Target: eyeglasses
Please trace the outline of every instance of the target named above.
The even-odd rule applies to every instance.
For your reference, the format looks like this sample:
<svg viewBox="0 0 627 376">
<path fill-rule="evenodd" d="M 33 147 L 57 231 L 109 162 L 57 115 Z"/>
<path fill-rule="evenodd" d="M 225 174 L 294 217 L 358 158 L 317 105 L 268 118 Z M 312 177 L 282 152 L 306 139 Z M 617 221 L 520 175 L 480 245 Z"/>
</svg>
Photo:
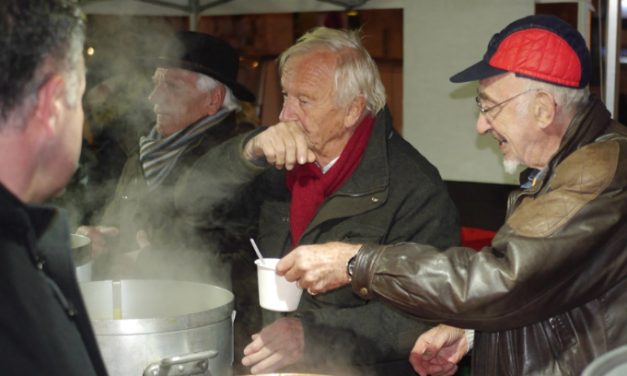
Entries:
<svg viewBox="0 0 627 376">
<path fill-rule="evenodd" d="M 493 105 L 489 107 L 484 107 L 481 103 L 479 96 L 476 96 L 475 99 L 478 109 L 481 114 L 486 115 L 491 111 L 498 107 L 503 105 L 517 98 L 522 95 L 532 91 L 537 91 L 537 89 L 528 89 L 505 100 Z"/>
</svg>

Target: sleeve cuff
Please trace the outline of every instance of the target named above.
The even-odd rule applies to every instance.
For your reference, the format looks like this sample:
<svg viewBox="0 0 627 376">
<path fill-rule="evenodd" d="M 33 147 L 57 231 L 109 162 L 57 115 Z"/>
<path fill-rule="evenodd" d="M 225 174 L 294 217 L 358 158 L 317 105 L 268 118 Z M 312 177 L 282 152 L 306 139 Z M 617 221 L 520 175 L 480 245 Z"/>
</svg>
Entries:
<svg viewBox="0 0 627 376">
<path fill-rule="evenodd" d="M 464 333 L 468 343 L 468 351 L 472 350 L 472 349 L 474 345 L 474 339 L 475 331 L 472 329 L 464 329 Z"/>
</svg>

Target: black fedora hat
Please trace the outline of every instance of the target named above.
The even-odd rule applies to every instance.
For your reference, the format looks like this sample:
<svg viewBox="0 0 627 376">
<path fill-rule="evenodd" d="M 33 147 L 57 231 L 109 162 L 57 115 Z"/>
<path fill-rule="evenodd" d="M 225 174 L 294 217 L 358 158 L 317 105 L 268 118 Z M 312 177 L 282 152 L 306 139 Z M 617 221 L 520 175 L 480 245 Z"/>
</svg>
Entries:
<svg viewBox="0 0 627 376">
<path fill-rule="evenodd" d="M 231 89 L 233 93 L 238 99 L 251 102 L 255 100 L 255 96 L 245 87 L 236 81 L 239 67 L 239 55 L 228 43 L 209 34 L 189 31 L 176 32 L 175 37 L 165 44 L 156 61 L 157 67 L 170 68 L 179 68 L 207 75 L 219 81 Z"/>
</svg>

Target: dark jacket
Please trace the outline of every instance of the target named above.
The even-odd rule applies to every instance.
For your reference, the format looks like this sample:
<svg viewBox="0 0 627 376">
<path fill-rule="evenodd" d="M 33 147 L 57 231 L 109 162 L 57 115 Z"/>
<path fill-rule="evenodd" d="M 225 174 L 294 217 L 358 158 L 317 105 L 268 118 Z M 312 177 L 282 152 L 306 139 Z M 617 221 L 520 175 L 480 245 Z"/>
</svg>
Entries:
<svg viewBox="0 0 627 376">
<path fill-rule="evenodd" d="M 77 283 L 69 243 L 69 231 L 64 217 L 60 211 L 52 207 L 28 205 L 21 202 L 0 184 L 0 301 L 0 372 L 4 375 L 107 375 L 105 367 L 99 352 L 93 331 Z"/>
<path fill-rule="evenodd" d="M 442 247 L 458 244 L 459 232 L 457 212 L 436 169 L 408 143 L 394 131 L 388 114 L 383 110 L 376 118 L 373 132 L 358 168 L 339 189 L 325 200 L 303 234 L 299 244 L 310 244 L 341 240 L 355 243 L 370 242 L 382 244 L 406 241 L 418 241 Z M 314 370 L 327 371 L 343 367 L 364 366 L 353 371 L 360 375 L 375 373 L 382 375 L 414 375 L 407 359 L 415 338 L 430 327 L 378 301 L 365 302 L 351 292 L 349 287 L 314 296 L 304 293 L 298 310 L 294 314 L 302 319 L 305 331 L 305 350 L 306 364 L 301 368 L 310 372 Z M 199 160 L 203 167 L 195 172 L 220 170 L 216 184 L 205 187 L 199 192 L 180 191 L 179 203 L 203 212 L 217 200 L 209 192 L 237 192 L 234 201 L 255 200 L 259 213 L 250 216 L 259 222 L 256 237 L 261 250 L 269 257 L 280 257 L 290 252 L 289 204 L 291 197 L 285 183 L 285 172 L 258 166 L 242 159 L 242 147 L 251 135 L 225 143 L 216 149 L 212 157 Z M 347 375 L 352 371 L 344 369 L 337 374 Z"/>
<path fill-rule="evenodd" d="M 197 251 L 202 252 L 209 251 L 220 253 L 226 259 L 234 255 L 227 252 L 229 243 L 239 236 L 238 215 L 236 211 L 223 211 L 216 217 L 216 221 L 200 221 L 193 223 L 186 221 L 185 216 L 175 205 L 173 193 L 176 185 L 185 174 L 192 169 L 195 162 L 212 148 L 240 133 L 254 129 L 249 123 L 237 124 L 234 113 L 221 122 L 208 129 L 190 146 L 180 156 L 176 166 L 157 189 L 149 192 L 143 173 L 138 150 L 128 159 L 120 176 L 114 197 L 107 207 L 99 224 L 115 226 L 120 228 L 119 244 L 113 247 L 117 252 L 133 251 L 137 249 L 136 234 L 140 229 L 146 232 L 153 251 L 172 254 L 177 250 Z"/>
<path fill-rule="evenodd" d="M 362 247 L 357 258 L 353 288 L 365 298 L 380 297 L 422 319 L 442 320 L 451 325 L 477 330 L 472 361 L 473 374 L 479 375 L 578 375 L 594 358 L 627 342 L 627 128 L 613 121 L 601 101 L 594 100 L 578 113 L 570 125 L 559 149 L 548 165 L 547 173 L 530 188 L 512 193 L 509 200 L 507 221 L 499 230 L 491 245 L 480 252 L 464 248 L 452 248 L 442 253 L 428 246 L 413 244 Z"/>
</svg>

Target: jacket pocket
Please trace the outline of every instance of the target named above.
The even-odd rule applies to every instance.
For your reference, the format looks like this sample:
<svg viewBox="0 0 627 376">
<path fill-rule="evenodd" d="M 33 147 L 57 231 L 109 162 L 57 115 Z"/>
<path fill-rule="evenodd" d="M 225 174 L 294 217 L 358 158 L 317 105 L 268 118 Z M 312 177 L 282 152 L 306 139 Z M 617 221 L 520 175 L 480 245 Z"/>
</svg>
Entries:
<svg viewBox="0 0 627 376">
<path fill-rule="evenodd" d="M 350 223 L 341 224 L 333 229 L 334 238 L 344 242 L 356 244 L 357 243 L 362 243 L 382 244 L 387 230 L 371 225 L 366 225 L 351 221 Z"/>
<path fill-rule="evenodd" d="M 576 345 L 577 341 L 576 334 L 572 324 L 567 314 L 554 316 L 543 322 L 543 326 L 550 346 L 556 359 L 559 359 L 566 350 Z"/>
</svg>

